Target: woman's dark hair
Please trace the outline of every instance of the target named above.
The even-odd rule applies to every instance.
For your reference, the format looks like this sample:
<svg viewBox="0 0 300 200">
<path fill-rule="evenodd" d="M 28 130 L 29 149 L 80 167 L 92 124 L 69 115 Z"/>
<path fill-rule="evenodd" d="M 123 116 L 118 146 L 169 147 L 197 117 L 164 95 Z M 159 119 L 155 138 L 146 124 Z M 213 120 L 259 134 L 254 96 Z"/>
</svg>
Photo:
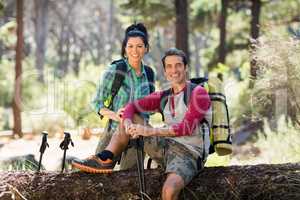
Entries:
<svg viewBox="0 0 300 200">
<path fill-rule="evenodd" d="M 140 37 L 142 39 L 148 53 L 149 48 L 148 37 L 148 33 L 146 27 L 141 23 L 136 23 L 138 24 L 133 24 L 128 27 L 125 32 L 125 36 L 123 40 L 122 45 L 121 54 L 124 59 L 125 55 L 125 49 L 129 38 L 132 37 Z"/>
</svg>

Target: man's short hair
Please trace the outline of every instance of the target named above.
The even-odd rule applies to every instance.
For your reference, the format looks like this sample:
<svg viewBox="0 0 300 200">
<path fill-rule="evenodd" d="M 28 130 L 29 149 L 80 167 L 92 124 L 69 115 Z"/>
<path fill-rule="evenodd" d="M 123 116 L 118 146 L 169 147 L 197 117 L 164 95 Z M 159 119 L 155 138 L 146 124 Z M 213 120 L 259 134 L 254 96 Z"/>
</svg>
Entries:
<svg viewBox="0 0 300 200">
<path fill-rule="evenodd" d="M 181 57 L 185 67 L 187 64 L 187 58 L 185 53 L 183 53 L 185 52 L 181 50 L 174 47 L 169 49 L 165 52 L 165 53 L 161 61 L 162 61 L 164 69 L 165 69 L 165 58 L 168 56 L 173 56 L 173 55 Z"/>
</svg>

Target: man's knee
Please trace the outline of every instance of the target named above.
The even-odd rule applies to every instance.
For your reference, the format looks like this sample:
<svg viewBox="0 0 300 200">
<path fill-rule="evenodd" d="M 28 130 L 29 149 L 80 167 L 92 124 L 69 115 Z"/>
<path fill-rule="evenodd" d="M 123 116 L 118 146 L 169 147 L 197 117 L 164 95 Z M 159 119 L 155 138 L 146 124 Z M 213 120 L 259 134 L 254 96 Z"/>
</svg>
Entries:
<svg viewBox="0 0 300 200">
<path fill-rule="evenodd" d="M 167 178 L 163 186 L 162 192 L 163 196 L 163 199 L 177 199 L 180 192 L 183 188 L 184 186 L 184 182 L 183 178 L 178 175 L 174 173 L 169 173 L 171 174 L 168 174 Z"/>
</svg>

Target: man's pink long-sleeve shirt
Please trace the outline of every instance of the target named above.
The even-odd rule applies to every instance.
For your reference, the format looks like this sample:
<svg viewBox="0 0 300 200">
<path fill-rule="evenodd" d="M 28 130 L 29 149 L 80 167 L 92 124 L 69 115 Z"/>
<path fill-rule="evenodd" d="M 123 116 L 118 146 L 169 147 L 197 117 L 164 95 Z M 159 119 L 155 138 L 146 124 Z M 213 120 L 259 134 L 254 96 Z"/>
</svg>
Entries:
<svg viewBox="0 0 300 200">
<path fill-rule="evenodd" d="M 204 88 L 200 86 L 194 88 L 190 97 L 190 100 L 187 106 L 187 110 L 182 121 L 178 123 L 171 126 L 173 130 L 176 134 L 176 136 L 184 136 L 191 135 L 195 129 L 195 125 L 199 123 L 204 117 L 206 113 L 210 106 L 211 102 L 208 94 Z M 126 105 L 125 110 L 123 114 L 123 120 L 128 119 L 132 120 L 134 114 L 142 112 L 155 112 L 160 111 L 161 100 L 163 92 L 159 91 L 160 92 L 155 92 L 141 99 L 139 99 Z M 184 93 L 184 90 L 180 91 Z M 171 95 L 177 95 L 176 93 Z"/>
</svg>

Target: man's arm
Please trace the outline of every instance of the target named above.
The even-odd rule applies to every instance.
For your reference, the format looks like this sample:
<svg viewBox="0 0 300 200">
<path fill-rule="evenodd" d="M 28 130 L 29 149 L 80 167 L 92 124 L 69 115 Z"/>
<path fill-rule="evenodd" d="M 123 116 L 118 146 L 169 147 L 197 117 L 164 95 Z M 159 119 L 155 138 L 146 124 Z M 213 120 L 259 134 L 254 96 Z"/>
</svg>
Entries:
<svg viewBox="0 0 300 200">
<path fill-rule="evenodd" d="M 172 125 L 172 129 L 176 134 L 176 136 L 184 136 L 191 135 L 196 127 L 204 117 L 209 108 L 211 104 L 211 102 L 209 96 L 207 92 L 203 87 L 199 86 L 197 86 L 192 92 L 189 103 L 187 111 L 182 121 L 179 123 Z"/>
<path fill-rule="evenodd" d="M 146 136 L 144 137 L 151 136 L 167 136 L 172 137 L 176 136 L 176 134 L 172 128 L 173 127 L 155 128 L 138 124 L 132 124 L 130 123 L 129 125 L 127 124 L 126 132 L 134 138 L 136 138 L 139 136 Z"/>
<path fill-rule="evenodd" d="M 154 92 L 148 95 L 143 98 L 137 100 L 133 102 L 128 103 L 125 107 L 125 109 L 122 117 L 124 121 L 132 121 L 134 114 L 144 112 L 155 112 L 159 110 L 160 108 L 160 104 L 162 93 L 163 92 Z"/>
<path fill-rule="evenodd" d="M 184 136 L 191 135 L 196 127 L 199 123 L 204 117 L 211 104 L 208 93 L 201 86 L 197 86 L 192 92 L 190 100 L 187 111 L 182 121 L 167 128 L 152 128 L 134 124 L 130 124 L 127 126 L 128 134 L 135 138 L 139 135 L 146 136 Z"/>
</svg>

